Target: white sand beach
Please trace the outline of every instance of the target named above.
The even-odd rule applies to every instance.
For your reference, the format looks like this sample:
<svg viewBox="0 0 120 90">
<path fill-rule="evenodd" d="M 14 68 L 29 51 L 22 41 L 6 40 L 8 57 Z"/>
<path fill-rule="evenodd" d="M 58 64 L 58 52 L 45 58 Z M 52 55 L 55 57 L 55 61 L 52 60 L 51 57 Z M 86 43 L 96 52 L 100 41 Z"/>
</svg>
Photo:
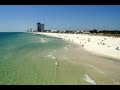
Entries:
<svg viewBox="0 0 120 90">
<path fill-rule="evenodd" d="M 64 40 L 66 40 L 79 45 L 85 49 L 87 51 L 94 54 L 102 56 L 106 56 L 110 58 L 113 58 L 120 59 L 120 38 L 111 37 L 105 36 L 98 36 L 86 34 L 71 34 L 51 33 L 38 32 L 34 32 L 35 34 L 39 34 L 51 36 L 61 38 Z"/>
</svg>

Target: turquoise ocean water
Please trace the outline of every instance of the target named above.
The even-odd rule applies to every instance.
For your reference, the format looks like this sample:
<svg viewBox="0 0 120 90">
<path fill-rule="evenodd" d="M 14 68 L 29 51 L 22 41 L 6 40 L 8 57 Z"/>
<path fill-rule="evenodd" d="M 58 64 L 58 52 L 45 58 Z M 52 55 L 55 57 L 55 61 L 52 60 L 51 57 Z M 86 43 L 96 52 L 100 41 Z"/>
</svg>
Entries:
<svg viewBox="0 0 120 90">
<path fill-rule="evenodd" d="M 28 33 L 8 32 L 1 32 L 0 35 L 0 84 L 45 84 L 89 84 L 94 83 L 91 79 L 91 83 L 89 82 L 90 81 L 87 75 L 84 77 L 88 68 L 87 69 L 81 64 L 77 64 L 72 62 L 72 55 L 67 55 L 69 54 L 71 48 L 71 52 L 73 52 L 72 49 L 73 47 L 75 49 L 77 46 L 64 41 L 62 39 L 51 37 L 46 36 L 42 35 L 37 35 Z M 106 80 L 104 81 L 99 81 L 98 79 L 98 83 L 100 82 L 112 83 L 109 78 L 99 76 L 99 78 Z M 93 68 L 92 70 L 91 68 L 92 72 L 94 72 Z M 100 75 L 101 74 L 95 73 L 96 74 Z M 88 81 L 85 80 L 86 78 Z"/>
<path fill-rule="evenodd" d="M 72 75 L 75 74 L 70 71 L 72 71 L 76 68 L 79 68 L 77 67 L 73 68 L 73 70 L 72 70 L 68 68 L 72 66 L 65 60 L 63 53 L 65 53 L 65 46 L 70 48 L 69 44 L 68 44 L 60 39 L 41 35 L 37 35 L 25 33 L 11 33 L 7 32 L 9 33 L 0 33 L 0 84 L 73 84 L 75 81 L 71 79 L 70 81 L 70 78 L 74 76 Z M 55 64 L 57 61 L 57 65 Z M 75 75 L 74 79 L 76 77 Z"/>
</svg>

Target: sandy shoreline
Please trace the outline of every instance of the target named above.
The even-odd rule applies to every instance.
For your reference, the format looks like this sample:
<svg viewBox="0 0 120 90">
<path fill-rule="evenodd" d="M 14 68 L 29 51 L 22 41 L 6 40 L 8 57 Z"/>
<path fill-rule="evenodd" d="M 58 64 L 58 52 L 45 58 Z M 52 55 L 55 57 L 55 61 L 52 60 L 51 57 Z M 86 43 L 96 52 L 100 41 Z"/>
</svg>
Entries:
<svg viewBox="0 0 120 90">
<path fill-rule="evenodd" d="M 119 79 L 120 73 L 120 61 L 119 57 L 110 56 L 110 55 L 99 54 L 99 52 L 102 53 L 98 48 L 99 51 L 95 51 L 97 48 L 94 47 L 100 47 L 103 49 L 105 48 L 107 51 L 106 47 L 106 45 L 99 45 L 95 43 L 98 43 L 98 38 L 101 42 L 102 40 L 102 39 L 107 38 L 106 42 L 103 39 L 104 43 L 107 44 L 111 44 L 111 47 L 114 47 L 119 44 L 119 38 L 114 38 L 113 41 L 111 39 L 110 37 L 98 36 L 92 36 L 85 34 L 87 35 L 79 34 L 68 34 L 50 33 L 33 33 L 36 34 L 40 34 L 49 36 L 56 37 L 60 38 L 68 42 L 70 42 L 76 45 L 70 45 L 72 46 L 69 50 L 65 49 L 68 48 L 65 46 L 66 48 L 62 48 L 58 49 L 54 56 L 56 59 L 57 57 L 58 67 L 60 64 L 60 62 L 58 58 L 65 58 L 65 60 L 72 64 L 70 65 L 80 66 L 80 68 L 82 68 L 83 72 L 82 71 L 83 75 L 78 79 L 83 80 L 91 84 L 116 84 L 114 85 L 118 84 L 119 86 L 120 82 L 120 77 Z M 114 52 L 110 51 L 112 52 L 106 51 L 105 52 L 112 53 Z M 64 54 L 64 49 L 67 52 L 65 53 Z M 111 43 L 110 41 L 109 43 L 109 39 L 112 41 Z M 92 49 L 90 52 L 89 48 Z M 80 72 L 76 70 L 78 69 L 74 69 L 78 72 Z M 64 68 L 62 67 L 60 66 L 60 68 Z M 84 46 L 81 45 L 85 44 L 84 45 Z M 118 54 L 117 54 L 118 56 L 120 55 Z M 90 40 L 87 39 L 89 38 Z M 91 47 L 89 46 L 92 45 Z M 120 50 L 115 50 L 118 51 Z M 107 41 L 108 43 L 106 43 Z M 109 48 L 108 46 L 107 48 Z M 61 60 L 63 59 L 59 59 Z M 75 82 L 77 82 L 76 80 Z"/>
<path fill-rule="evenodd" d="M 53 33 L 49 33 L 37 32 L 33 33 L 36 34 L 40 34 L 50 36 L 61 38 L 64 40 L 66 40 L 74 43 L 79 45 L 85 49 L 85 50 L 89 52 L 97 55 L 104 56 L 112 58 L 119 59 L 120 61 L 120 38 L 109 37 L 105 36 L 92 36 L 85 34 L 67 34 Z"/>
</svg>

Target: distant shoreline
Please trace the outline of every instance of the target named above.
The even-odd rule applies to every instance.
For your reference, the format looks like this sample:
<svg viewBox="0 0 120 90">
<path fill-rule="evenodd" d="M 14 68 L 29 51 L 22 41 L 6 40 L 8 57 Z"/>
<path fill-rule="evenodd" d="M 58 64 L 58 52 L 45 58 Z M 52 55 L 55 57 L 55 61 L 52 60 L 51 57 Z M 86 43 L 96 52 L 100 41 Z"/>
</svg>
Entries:
<svg viewBox="0 0 120 90">
<path fill-rule="evenodd" d="M 87 51 L 94 54 L 105 57 L 119 59 L 120 61 L 120 47 L 119 48 L 118 46 L 120 46 L 120 45 L 119 41 L 120 43 L 120 38 L 116 38 L 105 36 L 101 36 L 91 35 L 93 36 L 86 34 L 65 34 L 61 33 L 63 34 L 57 33 L 50 33 L 38 32 L 34 32 L 34 34 L 40 34 L 49 36 L 61 38 L 61 39 L 69 41 L 81 46 Z M 119 50 L 115 49 L 118 47 L 118 49 Z"/>
</svg>

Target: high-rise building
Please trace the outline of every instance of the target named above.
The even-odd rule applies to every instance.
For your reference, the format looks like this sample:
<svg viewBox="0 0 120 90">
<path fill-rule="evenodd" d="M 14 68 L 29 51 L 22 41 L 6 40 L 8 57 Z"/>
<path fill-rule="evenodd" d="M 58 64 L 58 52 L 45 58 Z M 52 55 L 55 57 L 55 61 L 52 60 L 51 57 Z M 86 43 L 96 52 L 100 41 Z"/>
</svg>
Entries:
<svg viewBox="0 0 120 90">
<path fill-rule="evenodd" d="M 41 24 L 41 32 L 44 32 L 44 24 Z"/>
<path fill-rule="evenodd" d="M 37 31 L 40 32 L 41 32 L 41 23 L 39 21 L 37 24 Z"/>
<path fill-rule="evenodd" d="M 44 32 L 44 24 L 41 24 L 39 21 L 37 24 L 37 31 L 40 32 Z"/>
</svg>

